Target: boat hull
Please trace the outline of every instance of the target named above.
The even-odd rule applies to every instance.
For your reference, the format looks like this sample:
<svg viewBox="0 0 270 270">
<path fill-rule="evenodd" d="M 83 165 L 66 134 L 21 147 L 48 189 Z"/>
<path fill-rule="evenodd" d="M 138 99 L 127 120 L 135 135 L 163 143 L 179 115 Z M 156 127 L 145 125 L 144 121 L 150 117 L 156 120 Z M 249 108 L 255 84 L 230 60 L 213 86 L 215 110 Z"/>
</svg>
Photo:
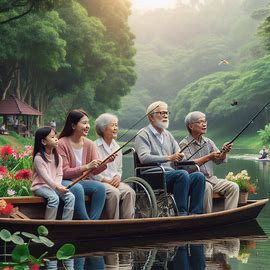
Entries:
<svg viewBox="0 0 270 270">
<path fill-rule="evenodd" d="M 50 239 L 57 241 L 69 240 L 76 241 L 84 241 L 87 239 L 101 239 L 131 237 L 158 235 L 189 232 L 201 230 L 218 228 L 238 223 L 245 222 L 256 219 L 261 210 L 268 201 L 268 198 L 256 201 L 250 201 L 247 205 L 239 207 L 235 209 L 206 214 L 182 217 L 170 217 L 156 218 L 136 219 L 114 220 L 88 220 L 90 221 L 76 220 L 71 221 L 57 220 L 29 219 L 20 219 L 0 218 L 0 227 L 5 228 L 11 231 L 17 231 L 36 232 L 38 225 L 44 225 L 49 229 L 50 235 Z"/>
</svg>

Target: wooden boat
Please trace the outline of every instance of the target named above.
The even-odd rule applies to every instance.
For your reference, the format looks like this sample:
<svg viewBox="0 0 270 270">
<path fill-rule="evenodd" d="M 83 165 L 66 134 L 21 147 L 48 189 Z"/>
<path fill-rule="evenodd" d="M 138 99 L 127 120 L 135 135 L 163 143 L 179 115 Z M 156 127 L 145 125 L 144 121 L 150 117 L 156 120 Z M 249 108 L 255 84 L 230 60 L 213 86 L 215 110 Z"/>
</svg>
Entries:
<svg viewBox="0 0 270 270">
<path fill-rule="evenodd" d="M 176 233 L 186 233 L 194 231 L 221 228 L 219 227 L 245 222 L 256 219 L 261 210 L 268 201 L 268 199 L 254 200 L 250 200 L 247 204 L 231 210 L 221 211 L 205 214 L 190 216 L 186 216 L 154 218 L 129 219 L 115 220 L 74 220 L 70 221 L 60 220 L 45 220 L 37 217 L 43 214 L 41 209 L 44 207 L 40 197 L 28 199 L 24 197 L 15 197 L 11 198 L 3 198 L 8 202 L 12 202 L 15 206 L 19 206 L 22 215 L 22 219 L 16 218 L 0 218 L 0 224 L 1 228 L 6 228 L 13 232 L 16 231 L 36 232 L 38 225 L 45 225 L 49 230 L 51 239 L 55 241 L 69 240 L 70 241 L 79 241 L 93 239 L 101 239 L 116 238 L 120 239 L 124 237 L 134 237 Z"/>
</svg>

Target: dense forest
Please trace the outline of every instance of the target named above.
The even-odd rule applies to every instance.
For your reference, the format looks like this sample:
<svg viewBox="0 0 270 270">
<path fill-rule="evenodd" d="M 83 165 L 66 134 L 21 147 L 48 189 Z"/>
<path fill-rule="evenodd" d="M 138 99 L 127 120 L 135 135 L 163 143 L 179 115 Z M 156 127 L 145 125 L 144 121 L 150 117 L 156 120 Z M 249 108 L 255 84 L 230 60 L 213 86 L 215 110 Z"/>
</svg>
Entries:
<svg viewBox="0 0 270 270">
<path fill-rule="evenodd" d="M 11 94 L 15 95 L 43 112 L 46 124 L 53 117 L 59 123 L 63 120 L 68 110 L 80 107 L 85 109 L 94 117 L 101 112 L 112 110 L 120 116 L 120 127 L 128 127 L 142 116 L 148 104 L 158 99 L 165 100 L 170 106 L 172 113 L 170 128 L 177 129 L 183 126 L 183 118 L 190 110 L 200 110 L 206 113 L 210 123 L 226 130 L 233 129 L 245 122 L 270 98 L 269 84 L 270 80 L 270 43 L 269 39 L 270 25 L 270 0 L 207 0 L 177 1 L 175 8 L 132 12 L 132 0 L 1 0 L 0 8 L 0 100 Z M 266 110 L 252 126 L 255 131 L 269 122 L 270 114 Z"/>
<path fill-rule="evenodd" d="M 37 1 L 29 0 L 5 0 L 0 2 L 0 100 L 10 95 L 15 95 L 38 109 L 46 115 L 58 119 L 63 119 L 70 109 L 81 107 L 95 115 L 109 108 L 114 109 L 119 108 L 120 98 L 128 93 L 135 82 L 136 78 L 133 56 L 135 55 L 134 36 L 129 29 L 128 20 L 130 13 L 130 2 L 126 0 L 41 0 Z"/>
<path fill-rule="evenodd" d="M 233 129 L 246 122 L 270 97 L 270 58 L 269 54 L 270 46 L 269 40 L 270 22 L 269 1 L 265 0 L 206 0 L 202 1 L 192 1 L 188 4 L 184 4 L 180 0 L 174 9 L 157 9 L 145 12 L 134 12 L 130 18 L 130 26 L 136 37 L 136 68 L 138 79 L 131 93 L 122 99 L 122 107 L 120 111 L 121 121 L 127 127 L 130 120 L 134 121 L 140 111 L 144 110 L 149 102 L 162 99 L 166 101 L 171 107 L 172 114 L 171 121 L 171 128 L 183 127 L 183 118 L 189 111 L 198 110 L 205 112 L 211 124 L 219 124 L 224 129 Z M 269 120 L 270 112 L 265 111 L 255 123 L 254 129 L 263 128 L 265 123 Z"/>
</svg>

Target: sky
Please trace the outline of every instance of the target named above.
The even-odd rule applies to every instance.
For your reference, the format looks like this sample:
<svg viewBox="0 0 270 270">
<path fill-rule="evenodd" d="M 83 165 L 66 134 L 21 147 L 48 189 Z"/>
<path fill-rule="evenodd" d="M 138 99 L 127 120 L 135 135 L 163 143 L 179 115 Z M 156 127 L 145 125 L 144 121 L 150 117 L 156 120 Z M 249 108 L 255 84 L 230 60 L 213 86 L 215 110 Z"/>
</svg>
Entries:
<svg viewBox="0 0 270 270">
<path fill-rule="evenodd" d="M 146 10 L 158 8 L 168 8 L 173 7 L 177 0 L 131 0 L 132 2 L 132 8 L 138 10 Z"/>
</svg>

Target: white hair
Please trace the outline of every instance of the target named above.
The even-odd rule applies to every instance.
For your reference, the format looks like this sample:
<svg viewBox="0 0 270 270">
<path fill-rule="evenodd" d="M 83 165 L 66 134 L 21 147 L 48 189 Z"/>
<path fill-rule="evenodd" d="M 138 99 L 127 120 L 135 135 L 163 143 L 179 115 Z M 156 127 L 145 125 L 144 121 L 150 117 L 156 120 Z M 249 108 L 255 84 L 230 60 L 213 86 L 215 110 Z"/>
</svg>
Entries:
<svg viewBox="0 0 270 270">
<path fill-rule="evenodd" d="M 199 111 L 194 111 L 189 113 L 188 113 L 185 118 L 185 124 L 189 132 L 191 132 L 190 128 L 189 127 L 190 124 L 194 123 L 200 118 L 205 118 L 206 116 L 205 114 Z"/>
<path fill-rule="evenodd" d="M 108 113 L 102 113 L 95 121 L 95 129 L 98 136 L 103 137 L 105 128 L 110 124 L 111 124 L 113 120 L 114 120 L 118 121 L 118 117 L 112 114 Z"/>
<path fill-rule="evenodd" d="M 146 113 L 148 114 L 156 108 L 156 107 L 164 105 L 162 106 L 164 106 L 168 107 L 167 103 L 162 101 L 157 101 L 155 102 L 150 104 L 147 109 Z"/>
</svg>

